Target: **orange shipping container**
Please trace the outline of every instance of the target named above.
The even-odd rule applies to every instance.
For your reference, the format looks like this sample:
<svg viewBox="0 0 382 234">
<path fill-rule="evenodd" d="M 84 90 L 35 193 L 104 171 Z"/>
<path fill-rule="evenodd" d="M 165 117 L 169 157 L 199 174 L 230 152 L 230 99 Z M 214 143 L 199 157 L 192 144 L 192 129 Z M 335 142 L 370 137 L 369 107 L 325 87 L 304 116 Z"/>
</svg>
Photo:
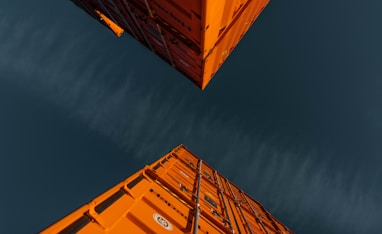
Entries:
<svg viewBox="0 0 382 234">
<path fill-rule="evenodd" d="M 145 167 L 88 203 L 41 232 L 44 233 L 78 233 L 82 234 L 113 233 L 209 233 L 294 233 L 276 219 L 258 202 L 253 199 L 182 145 L 176 148 L 149 166 Z"/>
<path fill-rule="evenodd" d="M 199 88 L 204 89 L 234 48 L 270 0 L 71 0 L 114 32 L 118 37 L 125 31 L 195 83 Z"/>
</svg>

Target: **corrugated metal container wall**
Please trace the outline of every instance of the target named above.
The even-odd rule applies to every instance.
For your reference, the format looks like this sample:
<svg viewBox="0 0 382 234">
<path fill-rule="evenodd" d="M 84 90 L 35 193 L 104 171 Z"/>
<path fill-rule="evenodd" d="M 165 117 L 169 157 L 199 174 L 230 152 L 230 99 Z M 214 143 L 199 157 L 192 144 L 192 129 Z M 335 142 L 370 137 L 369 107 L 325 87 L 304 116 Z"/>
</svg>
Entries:
<svg viewBox="0 0 382 234">
<path fill-rule="evenodd" d="M 129 34 L 195 83 L 199 88 L 204 89 L 208 83 L 267 4 L 270 0 L 71 0 L 114 32 L 119 37 L 124 29 Z"/>
<path fill-rule="evenodd" d="M 65 217 L 46 229 L 41 233 L 127 233 L 187 233 L 293 233 L 265 210 L 261 204 L 253 199 L 193 154 L 182 145 L 180 145 L 151 165 L 144 168 L 99 196 L 87 204 Z"/>
</svg>

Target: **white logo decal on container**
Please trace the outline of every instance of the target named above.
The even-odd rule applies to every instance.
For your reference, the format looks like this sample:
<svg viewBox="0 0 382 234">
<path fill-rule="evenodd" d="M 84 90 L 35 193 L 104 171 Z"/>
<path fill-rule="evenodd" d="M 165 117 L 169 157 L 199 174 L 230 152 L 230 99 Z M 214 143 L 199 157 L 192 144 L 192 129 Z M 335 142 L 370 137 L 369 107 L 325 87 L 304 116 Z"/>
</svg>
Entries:
<svg viewBox="0 0 382 234">
<path fill-rule="evenodd" d="M 153 217 L 156 222 L 160 225 L 167 230 L 172 231 L 173 229 L 173 228 L 170 222 L 160 215 L 158 214 L 153 214 Z"/>
</svg>

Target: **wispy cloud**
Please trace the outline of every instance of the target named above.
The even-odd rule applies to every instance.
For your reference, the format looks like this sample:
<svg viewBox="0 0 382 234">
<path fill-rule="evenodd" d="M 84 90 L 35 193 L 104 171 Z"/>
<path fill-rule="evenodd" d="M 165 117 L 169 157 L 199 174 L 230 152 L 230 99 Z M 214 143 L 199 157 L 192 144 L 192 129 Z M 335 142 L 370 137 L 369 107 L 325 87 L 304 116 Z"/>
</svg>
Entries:
<svg viewBox="0 0 382 234">
<path fill-rule="evenodd" d="M 352 177 L 341 171 L 329 171 L 330 159 L 319 154 L 313 149 L 307 149 L 303 146 L 295 145 L 286 149 L 277 146 L 255 129 L 247 130 L 236 120 L 220 117 L 219 107 L 204 113 L 193 105 L 194 99 L 183 94 L 182 87 L 178 89 L 173 88 L 161 89 L 141 82 L 145 73 L 137 73 L 134 68 L 119 67 L 118 60 L 114 61 L 99 55 L 100 42 L 94 39 L 95 33 L 84 34 L 74 27 L 66 31 L 63 23 L 53 21 L 51 25 L 42 26 L 33 21 L 26 21 L 3 13 L 0 17 L 0 31 L 5 33 L 0 34 L 0 69 L 3 74 L 0 79 L 7 79 L 32 92 L 37 92 L 68 112 L 73 117 L 103 135 L 108 137 L 135 157 L 142 159 L 149 163 L 158 157 L 158 152 L 165 152 L 180 143 L 185 143 L 189 148 L 246 190 L 274 213 L 288 217 L 287 224 L 298 231 L 313 229 L 329 231 L 336 233 L 375 233 L 380 227 L 381 208 L 382 199 L 374 195 L 381 192 L 376 184 L 382 181 L 378 179 L 372 183 L 373 187 L 366 187 L 362 176 L 363 171 L 355 171 Z M 370 172 L 373 178 L 382 178 L 381 172 Z"/>
</svg>

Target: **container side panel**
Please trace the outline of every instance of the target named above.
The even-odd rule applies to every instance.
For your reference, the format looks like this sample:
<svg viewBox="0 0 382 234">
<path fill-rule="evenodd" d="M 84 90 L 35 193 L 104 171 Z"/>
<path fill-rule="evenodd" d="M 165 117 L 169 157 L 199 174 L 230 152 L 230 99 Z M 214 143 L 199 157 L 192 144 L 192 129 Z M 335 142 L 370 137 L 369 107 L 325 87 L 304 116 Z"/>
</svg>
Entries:
<svg viewBox="0 0 382 234">
<path fill-rule="evenodd" d="M 204 88 L 209 82 L 216 73 L 223 63 L 228 57 L 233 50 L 250 27 L 257 18 L 259 14 L 264 8 L 268 4 L 269 0 L 260 0 L 256 1 L 252 0 L 245 3 L 235 15 L 233 20 L 231 22 L 224 30 L 216 40 L 214 45 L 206 56 L 204 60 L 203 77 L 203 83 L 202 87 Z"/>
<path fill-rule="evenodd" d="M 200 0 L 186 0 L 182 1 L 170 0 L 151 0 L 149 2 L 151 8 L 155 15 L 158 20 L 163 21 L 172 26 L 177 32 L 182 34 L 198 45 L 200 45 L 201 41 L 200 24 L 201 24 L 200 17 L 198 17 L 199 12 L 193 11 L 198 9 L 197 5 L 200 5 Z"/>
</svg>

